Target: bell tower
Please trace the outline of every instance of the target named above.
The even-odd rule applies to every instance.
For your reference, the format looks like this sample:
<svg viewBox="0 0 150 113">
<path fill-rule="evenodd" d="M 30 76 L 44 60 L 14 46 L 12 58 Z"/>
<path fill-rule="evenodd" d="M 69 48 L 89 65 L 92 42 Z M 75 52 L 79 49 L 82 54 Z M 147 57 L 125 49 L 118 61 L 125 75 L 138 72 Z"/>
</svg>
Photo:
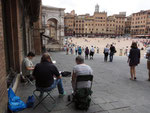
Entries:
<svg viewBox="0 0 150 113">
<path fill-rule="evenodd" d="M 98 3 L 95 7 L 95 12 L 99 12 L 99 6 Z"/>
</svg>

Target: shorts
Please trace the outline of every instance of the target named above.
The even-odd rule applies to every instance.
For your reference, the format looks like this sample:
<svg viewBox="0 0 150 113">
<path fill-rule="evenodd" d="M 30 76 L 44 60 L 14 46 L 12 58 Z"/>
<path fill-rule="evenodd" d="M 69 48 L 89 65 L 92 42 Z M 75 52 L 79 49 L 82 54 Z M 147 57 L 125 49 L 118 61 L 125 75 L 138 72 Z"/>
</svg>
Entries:
<svg viewBox="0 0 150 113">
<path fill-rule="evenodd" d="M 147 61 L 147 69 L 150 70 L 150 61 Z"/>
<path fill-rule="evenodd" d="M 94 52 L 90 52 L 90 56 L 93 56 L 94 54 Z"/>
</svg>

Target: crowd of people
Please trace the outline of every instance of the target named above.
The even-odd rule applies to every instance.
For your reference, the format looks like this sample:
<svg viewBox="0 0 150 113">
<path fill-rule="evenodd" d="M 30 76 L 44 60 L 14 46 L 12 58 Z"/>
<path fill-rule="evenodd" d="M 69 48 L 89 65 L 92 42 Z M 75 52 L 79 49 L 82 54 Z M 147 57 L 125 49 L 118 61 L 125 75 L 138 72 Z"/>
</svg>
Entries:
<svg viewBox="0 0 150 113">
<path fill-rule="evenodd" d="M 64 47 L 64 51 L 66 51 L 66 55 L 68 55 L 70 52 L 70 54 L 74 54 L 75 52 L 75 55 L 83 55 L 84 53 L 86 61 L 89 57 L 89 59 L 93 59 L 94 54 L 97 52 L 99 55 L 99 50 L 98 46 L 97 48 L 93 46 L 90 47 L 92 48 L 86 47 L 85 48 L 80 46 L 75 46 L 75 47 L 71 45 L 72 46 L 69 45 Z M 115 47 L 112 43 L 110 46 L 108 43 L 104 49 L 103 54 L 104 52 L 104 61 L 107 62 L 108 56 L 109 54 L 109 61 L 112 62 L 113 61 L 113 57 L 116 52 L 117 52 Z"/>
<path fill-rule="evenodd" d="M 136 80 L 136 72 L 135 67 L 139 65 L 137 64 L 140 64 L 141 52 L 141 50 L 144 50 L 138 47 L 140 47 L 139 41 L 133 41 L 131 45 L 131 47 L 130 49 L 127 45 L 124 52 L 124 55 L 128 57 L 127 63 L 129 63 L 130 69 L 131 80 Z M 80 46 L 76 47 L 75 48 L 75 54 L 78 55 L 83 55 L 84 52 L 85 58 L 86 59 L 88 59 L 89 55 L 92 60 L 95 53 L 97 48 L 97 53 L 99 53 L 99 48 L 98 48 L 91 46 L 90 50 L 88 47 L 84 48 Z M 116 52 L 117 52 L 115 47 L 115 43 L 111 44 L 107 44 L 103 51 L 104 57 L 104 62 L 107 62 L 108 60 L 108 56 L 109 58 L 109 62 L 113 62 L 113 57 Z M 149 71 L 149 76 L 148 80 L 150 81 L 150 46 L 149 48 L 147 44 L 148 49 L 147 47 L 147 51 L 146 53 L 147 63 L 147 68 Z M 141 43 L 146 44 L 144 43 L 148 44 L 150 42 L 148 41 L 144 42 L 143 40 Z M 120 54 L 123 54 L 121 50 L 120 49 Z M 68 50 L 70 49 L 68 45 Z M 67 53 L 68 55 L 68 52 Z"/>
<path fill-rule="evenodd" d="M 75 46 L 75 47 L 71 45 L 69 45 L 64 47 L 64 51 L 66 51 L 66 55 L 68 55 L 70 52 L 70 54 L 81 55 L 85 54 L 85 59 L 89 59 L 87 58 L 93 59 L 94 53 L 95 53 L 95 49 L 92 45 L 91 48 L 86 47 L 86 48 L 79 46 Z M 97 53 L 99 53 L 99 48 L 97 48 Z"/>
</svg>

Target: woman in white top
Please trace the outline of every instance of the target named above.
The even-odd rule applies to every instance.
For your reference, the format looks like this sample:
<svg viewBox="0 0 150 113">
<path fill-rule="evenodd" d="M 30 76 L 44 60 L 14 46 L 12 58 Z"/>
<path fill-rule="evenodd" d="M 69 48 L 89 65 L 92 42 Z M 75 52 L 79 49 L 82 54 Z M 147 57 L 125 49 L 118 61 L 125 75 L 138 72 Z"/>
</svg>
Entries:
<svg viewBox="0 0 150 113">
<path fill-rule="evenodd" d="M 107 45 L 104 49 L 104 53 L 103 51 L 104 55 L 104 61 L 107 62 L 109 51 L 109 49 Z"/>
</svg>

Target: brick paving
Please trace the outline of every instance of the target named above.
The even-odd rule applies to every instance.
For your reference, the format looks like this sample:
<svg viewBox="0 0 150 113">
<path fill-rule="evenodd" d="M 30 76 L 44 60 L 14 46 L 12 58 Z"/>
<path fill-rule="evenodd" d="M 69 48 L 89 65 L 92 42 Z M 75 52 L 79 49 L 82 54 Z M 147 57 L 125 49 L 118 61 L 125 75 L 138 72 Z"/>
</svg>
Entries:
<svg viewBox="0 0 150 113">
<path fill-rule="evenodd" d="M 94 80 L 92 89 L 94 93 L 92 95 L 92 102 L 90 107 L 87 113 L 150 113 L 150 95 L 149 97 L 150 91 L 150 82 L 147 81 L 148 76 L 147 74 L 148 72 L 146 66 L 146 60 L 144 59 L 141 60 L 141 64 L 137 67 L 136 66 L 137 77 L 137 81 L 133 81 L 129 80 L 130 76 L 129 69 L 129 67 L 127 63 L 127 57 L 123 57 L 115 56 L 114 58 L 114 62 L 110 63 L 111 62 L 104 62 L 103 59 L 103 55 L 99 55 L 97 53 L 94 57 L 94 60 L 85 60 L 85 63 L 91 66 L 93 70 Z M 75 110 L 74 106 L 72 103 L 69 107 L 65 105 L 68 104 L 67 98 L 67 95 L 72 94 L 71 93 L 72 89 L 70 81 L 71 77 L 65 77 L 61 78 L 63 79 L 64 88 L 67 93 L 68 94 L 62 98 L 58 98 L 58 92 L 56 88 L 52 94 L 56 99 L 57 100 L 57 104 L 53 110 L 52 109 L 52 113 L 83 113 L 86 111 Z M 75 55 L 67 55 L 63 52 L 55 52 L 51 53 L 53 60 L 56 60 L 56 65 L 60 71 L 72 71 L 72 69 L 75 64 Z M 20 84 L 19 89 L 18 87 L 17 95 L 19 95 L 23 101 L 26 101 L 27 97 L 32 94 L 32 93 L 36 86 Z M 34 110 L 31 108 L 26 109 L 22 111 L 19 112 L 22 113 L 47 113 L 47 111 L 41 105 Z M 37 56 L 34 60 L 35 64 L 40 61 L 40 56 Z M 47 103 L 48 106 L 52 106 L 45 101 L 45 105 Z"/>
</svg>

